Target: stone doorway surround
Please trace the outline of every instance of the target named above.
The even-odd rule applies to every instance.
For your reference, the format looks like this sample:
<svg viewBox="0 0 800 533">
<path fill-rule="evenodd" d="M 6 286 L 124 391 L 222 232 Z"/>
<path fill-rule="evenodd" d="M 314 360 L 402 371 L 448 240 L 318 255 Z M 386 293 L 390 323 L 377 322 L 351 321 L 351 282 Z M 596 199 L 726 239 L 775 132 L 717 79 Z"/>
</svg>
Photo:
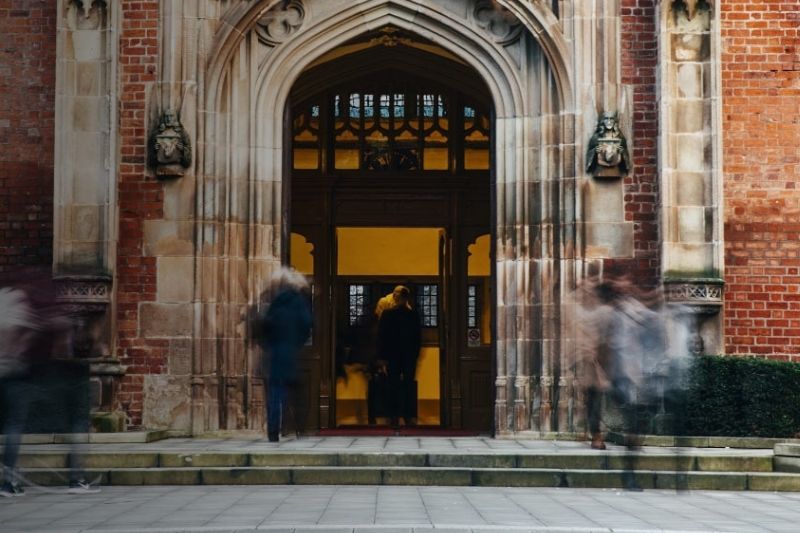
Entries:
<svg viewBox="0 0 800 533">
<path fill-rule="evenodd" d="M 573 337 L 562 315 L 572 289 L 584 276 L 602 274 L 604 260 L 633 258 L 633 222 L 625 217 L 623 179 L 599 181 L 583 173 L 586 144 L 602 111 L 618 111 L 629 146 L 638 142 L 629 129 L 633 106 L 632 92 L 621 84 L 620 0 L 562 0 L 550 2 L 523 0 L 166 0 L 159 2 L 158 82 L 145 84 L 148 105 L 143 128 L 152 132 L 167 111 L 173 111 L 193 145 L 195 156 L 181 176 L 163 180 L 163 217 L 144 220 L 141 255 L 156 264 L 155 297 L 136 303 L 138 338 L 155 340 L 164 350 L 163 371 L 126 377 L 129 386 L 141 386 L 144 397 L 141 426 L 195 434 L 219 429 L 262 428 L 264 418 L 260 379 L 254 379 L 257 355 L 249 343 L 244 310 L 254 301 L 272 269 L 286 261 L 289 230 L 287 116 L 289 92 L 302 71 L 327 52 L 365 32 L 391 25 L 433 41 L 477 71 L 490 90 L 495 111 L 493 156 L 496 325 L 495 433 L 540 434 L 583 430 L 582 397 L 574 372 Z M 115 1 L 59 0 L 59 13 L 66 21 L 59 33 L 56 206 L 55 256 L 60 273 L 115 277 L 117 258 L 114 201 L 118 148 L 114 145 L 116 83 L 97 84 L 95 100 L 87 100 L 70 78 L 70 66 L 96 72 L 98 79 L 115 74 L 118 49 L 104 43 L 120 29 L 123 17 Z M 81 165 L 96 165 L 103 172 L 81 173 L 63 164 L 76 133 L 88 128 L 105 146 L 85 153 Z M 67 110 L 78 103 L 96 110 L 97 125 L 79 124 Z M 716 184 L 721 165 L 715 159 L 702 179 Z M 715 184 L 702 207 L 720 206 L 719 189 Z M 92 189 L 104 193 L 83 203 L 71 193 Z M 715 228 L 708 248 L 715 259 L 722 245 Z M 72 216 L 93 216 L 96 224 L 69 224 Z M 720 89 L 714 85 L 700 97 L 712 101 Z M 684 209 L 687 229 L 698 209 Z M 114 320 L 104 326 L 113 346 Z M 321 384 L 320 396 L 330 395 L 331 383 Z M 110 297 L 106 318 L 119 302 Z M 665 12 L 683 2 L 663 2 Z M 85 187 L 87 175 L 100 180 Z"/>
<path fill-rule="evenodd" d="M 573 140 L 563 140 L 573 132 L 570 115 L 563 114 L 572 92 L 566 66 L 565 42 L 553 31 L 558 24 L 553 14 L 533 4 L 514 2 L 503 8 L 487 2 L 421 2 L 417 1 L 297 2 L 240 4 L 215 38 L 206 86 L 204 125 L 206 143 L 197 143 L 207 184 L 198 191 L 226 185 L 250 193 L 249 203 L 241 203 L 236 222 L 247 229 L 223 257 L 213 253 L 199 259 L 199 301 L 213 300 L 215 290 L 204 292 L 222 264 L 242 265 L 236 284 L 241 304 L 250 301 L 271 269 L 282 262 L 285 253 L 287 188 L 283 186 L 287 174 L 284 112 L 293 83 L 314 59 L 370 29 L 392 25 L 436 42 L 478 72 L 491 91 L 496 115 L 494 160 L 496 191 L 497 354 L 495 415 L 497 431 L 551 430 L 554 372 L 560 367 L 557 288 L 562 274 L 567 280 L 576 274 L 561 272 L 559 243 L 574 241 L 575 220 L 561 220 L 562 214 L 573 211 L 569 183 L 574 181 Z M 233 371 L 226 384 L 248 375 L 247 354 L 224 348 L 221 357 Z M 209 369 L 221 354 L 202 339 L 196 331 L 195 365 Z M 214 394 L 194 394 L 195 431 L 199 421 L 216 419 L 214 402 L 203 401 Z M 216 338 L 235 338 L 235 333 L 221 324 L 202 328 L 202 335 L 214 334 Z M 224 408 L 255 413 L 258 405 L 231 402 Z M 195 375 L 199 390 L 210 391 L 215 387 L 205 376 Z M 222 240 L 207 242 L 206 231 L 197 246 L 210 250 Z M 224 212 L 218 211 L 199 225 L 213 224 Z M 332 384 L 322 381 L 320 395 L 329 394 Z M 206 207 L 228 207 L 204 201 Z M 539 407 L 533 412 L 535 397 Z"/>
</svg>

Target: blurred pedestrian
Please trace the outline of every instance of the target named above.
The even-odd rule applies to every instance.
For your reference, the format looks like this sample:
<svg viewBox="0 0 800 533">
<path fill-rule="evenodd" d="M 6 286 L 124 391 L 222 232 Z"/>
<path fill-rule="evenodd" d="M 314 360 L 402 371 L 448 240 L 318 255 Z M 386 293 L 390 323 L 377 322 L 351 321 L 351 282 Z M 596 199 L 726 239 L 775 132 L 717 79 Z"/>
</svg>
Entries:
<svg viewBox="0 0 800 533">
<path fill-rule="evenodd" d="M 611 387 L 610 373 L 612 369 L 612 355 L 608 333 L 611 329 L 614 317 L 613 301 L 614 297 L 613 286 L 608 283 L 598 283 L 594 282 L 585 284 L 577 294 L 579 301 L 576 310 L 576 316 L 573 321 L 576 328 L 577 355 L 580 380 L 585 385 L 588 430 L 591 438 L 591 448 L 601 450 L 606 450 L 601 424 L 603 396 Z"/>
<path fill-rule="evenodd" d="M 0 489 L 0 497 L 19 496 L 24 494 L 17 466 L 21 437 L 26 425 L 30 406 L 35 401 L 51 399 L 54 405 L 66 406 L 67 428 L 70 433 L 89 433 L 88 368 L 71 360 L 71 335 L 73 324 L 57 301 L 55 286 L 50 271 L 43 269 L 26 269 L 4 276 L 0 284 L 0 390 L 5 411 L 3 432 L 5 436 L 3 459 L 3 483 Z M 69 472 L 69 493 L 98 492 L 84 478 L 78 444 L 72 444 L 68 456 Z"/>
<path fill-rule="evenodd" d="M 378 323 L 378 349 L 379 357 L 386 360 L 390 391 L 390 407 L 391 425 L 396 427 L 399 423 L 399 417 L 403 417 L 405 425 L 412 426 L 416 424 L 416 366 L 421 344 L 421 326 L 418 314 L 410 305 L 410 291 L 407 287 L 400 285 L 393 290 L 394 306 L 383 310 Z"/>
<path fill-rule="evenodd" d="M 273 275 L 269 287 L 262 296 L 262 302 L 269 300 L 265 312 L 261 314 L 257 324 L 257 332 L 262 349 L 262 365 L 265 382 L 265 396 L 267 400 L 267 424 L 269 442 L 279 442 L 284 412 L 287 400 L 288 388 L 295 383 L 296 375 L 296 360 L 298 353 L 309 338 L 312 322 L 310 303 L 309 286 L 304 276 L 290 268 L 281 268 Z"/>
<path fill-rule="evenodd" d="M 21 436 L 24 430 L 31 393 L 31 383 L 29 355 L 31 343 L 41 327 L 26 293 L 11 280 L 6 279 L 4 285 L 0 290 L 0 392 L 4 418 L 3 433 L 5 437 L 3 459 L 3 481 L 0 487 L 0 496 L 7 497 L 25 495 L 16 468 Z"/>
</svg>

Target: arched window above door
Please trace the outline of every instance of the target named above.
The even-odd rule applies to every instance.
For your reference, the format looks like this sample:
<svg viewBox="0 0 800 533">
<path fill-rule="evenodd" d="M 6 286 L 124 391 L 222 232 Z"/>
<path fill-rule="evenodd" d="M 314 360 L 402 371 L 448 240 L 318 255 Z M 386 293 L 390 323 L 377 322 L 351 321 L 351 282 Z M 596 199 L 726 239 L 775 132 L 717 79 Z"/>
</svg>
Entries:
<svg viewBox="0 0 800 533">
<path fill-rule="evenodd" d="M 389 70 L 327 90 L 310 98 L 292 109 L 292 131 L 293 169 L 299 173 L 315 174 L 372 173 L 409 173 L 436 172 L 456 174 L 487 171 L 489 167 L 489 153 L 491 124 L 488 106 L 478 99 L 445 86 L 410 77 L 404 73 Z"/>
</svg>

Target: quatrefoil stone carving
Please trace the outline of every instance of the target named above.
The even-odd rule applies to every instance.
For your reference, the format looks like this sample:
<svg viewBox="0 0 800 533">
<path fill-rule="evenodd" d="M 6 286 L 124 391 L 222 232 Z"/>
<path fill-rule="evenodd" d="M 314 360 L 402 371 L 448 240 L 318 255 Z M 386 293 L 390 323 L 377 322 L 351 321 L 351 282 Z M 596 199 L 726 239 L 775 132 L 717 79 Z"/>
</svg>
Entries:
<svg viewBox="0 0 800 533">
<path fill-rule="evenodd" d="M 494 0 L 478 0 L 475 4 L 473 12 L 473 17 L 476 24 L 485 31 L 492 35 L 496 42 L 502 45 L 507 45 L 512 43 L 518 39 L 522 33 L 523 27 L 521 23 L 514 14 L 504 7 L 500 5 Z"/>
<path fill-rule="evenodd" d="M 300 0 L 284 0 L 267 11 L 258 21 L 256 27 L 256 31 L 260 40 L 270 46 L 275 46 L 285 41 L 300 29 L 305 19 L 305 10 Z"/>
</svg>

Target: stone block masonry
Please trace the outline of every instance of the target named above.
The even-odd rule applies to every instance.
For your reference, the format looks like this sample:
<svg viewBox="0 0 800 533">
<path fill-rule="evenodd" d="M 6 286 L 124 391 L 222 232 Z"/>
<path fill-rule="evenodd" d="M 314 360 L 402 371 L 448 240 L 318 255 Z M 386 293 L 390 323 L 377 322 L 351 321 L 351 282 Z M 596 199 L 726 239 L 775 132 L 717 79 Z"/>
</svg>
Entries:
<svg viewBox="0 0 800 533">
<path fill-rule="evenodd" d="M 33 0 L 21 2 L 7 0 L 0 2 L 0 112 L 0 272 L 22 265 L 49 265 L 52 259 L 53 205 L 53 159 L 56 40 L 56 3 L 48 0 Z"/>
<path fill-rule="evenodd" d="M 727 279 L 725 324 L 726 352 L 732 354 L 751 354 L 800 361 L 800 199 L 800 38 L 800 2 L 793 0 L 731 1 L 722 1 L 722 79 L 724 150 L 725 238 Z"/>
</svg>

